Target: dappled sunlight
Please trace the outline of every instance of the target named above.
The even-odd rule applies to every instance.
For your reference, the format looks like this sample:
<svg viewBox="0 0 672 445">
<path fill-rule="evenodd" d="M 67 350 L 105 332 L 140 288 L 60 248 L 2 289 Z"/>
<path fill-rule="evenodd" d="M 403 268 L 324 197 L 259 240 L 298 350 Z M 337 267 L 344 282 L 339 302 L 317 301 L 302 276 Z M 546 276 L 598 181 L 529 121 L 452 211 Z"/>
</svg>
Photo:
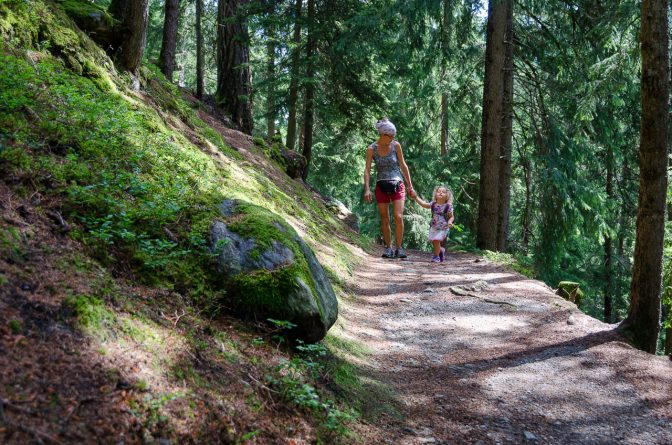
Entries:
<svg viewBox="0 0 672 445">
<path fill-rule="evenodd" d="M 91 347 L 101 353 L 101 361 L 111 369 L 117 369 L 128 382 L 136 386 L 140 386 L 147 390 L 156 390 L 160 387 L 163 392 L 167 388 L 177 391 L 181 386 L 174 384 L 174 377 L 171 373 L 172 364 L 190 348 L 183 335 L 172 329 L 167 328 L 150 321 L 145 321 L 126 315 L 119 315 L 117 320 L 120 330 L 124 334 L 111 337 Z"/>
</svg>

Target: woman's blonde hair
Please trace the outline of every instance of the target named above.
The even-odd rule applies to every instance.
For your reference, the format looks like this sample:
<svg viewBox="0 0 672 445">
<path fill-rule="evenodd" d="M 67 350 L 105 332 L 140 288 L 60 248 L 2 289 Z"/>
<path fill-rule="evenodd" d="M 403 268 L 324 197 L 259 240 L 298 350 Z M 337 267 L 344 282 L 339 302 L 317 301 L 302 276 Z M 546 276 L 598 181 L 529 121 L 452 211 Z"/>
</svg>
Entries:
<svg viewBox="0 0 672 445">
<path fill-rule="evenodd" d="M 447 186 L 443 185 L 439 185 L 434 188 L 434 190 L 432 194 L 432 198 L 436 203 L 436 195 L 437 191 L 441 188 L 444 188 L 446 191 L 447 201 L 445 202 L 453 204 L 452 203 L 454 198 L 452 190 L 447 187 Z"/>
</svg>

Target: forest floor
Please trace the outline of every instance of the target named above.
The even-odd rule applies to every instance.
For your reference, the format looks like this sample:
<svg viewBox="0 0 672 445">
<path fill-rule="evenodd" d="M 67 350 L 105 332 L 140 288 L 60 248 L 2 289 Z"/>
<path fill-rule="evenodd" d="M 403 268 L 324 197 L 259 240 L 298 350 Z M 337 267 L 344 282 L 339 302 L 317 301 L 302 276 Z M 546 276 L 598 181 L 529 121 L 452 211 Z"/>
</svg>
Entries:
<svg viewBox="0 0 672 445">
<path fill-rule="evenodd" d="M 344 321 L 335 327 L 365 345 L 371 351 L 362 367 L 371 378 L 389 385 L 401 412 L 396 415 L 382 415 L 368 431 L 360 431 L 363 443 L 424 444 L 458 443 L 481 444 L 509 443 L 636 444 L 671 444 L 672 439 L 672 362 L 666 357 L 657 357 L 634 349 L 610 326 L 584 314 L 573 304 L 557 296 L 547 286 L 469 253 L 449 253 L 444 264 L 432 264 L 428 253 L 410 252 L 406 260 L 388 260 L 371 258 L 355 273 L 350 291 L 357 296 L 340 310 Z"/>
</svg>

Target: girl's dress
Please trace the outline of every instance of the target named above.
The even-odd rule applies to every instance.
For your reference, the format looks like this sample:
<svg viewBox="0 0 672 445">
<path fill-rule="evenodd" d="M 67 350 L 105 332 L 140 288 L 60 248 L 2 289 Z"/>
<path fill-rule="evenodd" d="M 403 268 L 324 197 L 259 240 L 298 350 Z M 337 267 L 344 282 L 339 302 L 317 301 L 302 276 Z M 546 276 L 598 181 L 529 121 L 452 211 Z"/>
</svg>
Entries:
<svg viewBox="0 0 672 445">
<path fill-rule="evenodd" d="M 448 223 L 449 215 L 453 213 L 453 208 L 450 203 L 438 204 L 432 200 L 431 205 L 432 217 L 429 230 L 428 241 L 442 241 L 447 237 L 449 230 Z"/>
</svg>

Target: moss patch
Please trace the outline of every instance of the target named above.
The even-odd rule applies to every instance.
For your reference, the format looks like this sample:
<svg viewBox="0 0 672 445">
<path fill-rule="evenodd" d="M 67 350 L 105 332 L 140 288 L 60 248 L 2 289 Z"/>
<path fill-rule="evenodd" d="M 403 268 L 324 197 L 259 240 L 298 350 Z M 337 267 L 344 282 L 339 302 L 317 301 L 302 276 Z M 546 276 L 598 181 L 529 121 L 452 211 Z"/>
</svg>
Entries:
<svg viewBox="0 0 672 445">
<path fill-rule="evenodd" d="M 251 273 L 241 273 L 237 275 L 232 279 L 231 284 L 230 293 L 236 296 L 240 303 L 244 304 L 245 309 L 257 313 L 281 313 L 286 307 L 286 296 L 297 287 L 295 279 L 299 268 L 296 266 L 289 267 L 284 267 L 274 271 L 259 270 Z"/>
<path fill-rule="evenodd" d="M 68 298 L 65 302 L 65 306 L 72 311 L 76 319 L 76 325 L 87 334 L 102 338 L 107 338 L 112 327 L 116 320 L 115 314 L 107 308 L 99 298 L 86 295 L 79 295 Z"/>
<path fill-rule="evenodd" d="M 279 243 L 289 248 L 293 252 L 294 258 L 292 265 L 280 268 L 272 271 L 260 270 L 249 273 L 241 273 L 231 279 L 232 294 L 237 295 L 240 301 L 253 311 L 281 313 L 286 309 L 286 303 L 287 295 L 297 288 L 296 278 L 300 277 L 309 287 L 318 309 L 322 312 L 308 264 L 300 247 L 295 239 L 298 237 L 293 228 L 278 216 L 266 209 L 246 202 L 236 201 L 235 207 L 236 215 L 227 219 L 229 229 L 244 238 L 254 240 L 257 246 L 250 254 L 253 258 L 260 255 L 266 250 L 270 248 L 274 242 Z"/>
</svg>

